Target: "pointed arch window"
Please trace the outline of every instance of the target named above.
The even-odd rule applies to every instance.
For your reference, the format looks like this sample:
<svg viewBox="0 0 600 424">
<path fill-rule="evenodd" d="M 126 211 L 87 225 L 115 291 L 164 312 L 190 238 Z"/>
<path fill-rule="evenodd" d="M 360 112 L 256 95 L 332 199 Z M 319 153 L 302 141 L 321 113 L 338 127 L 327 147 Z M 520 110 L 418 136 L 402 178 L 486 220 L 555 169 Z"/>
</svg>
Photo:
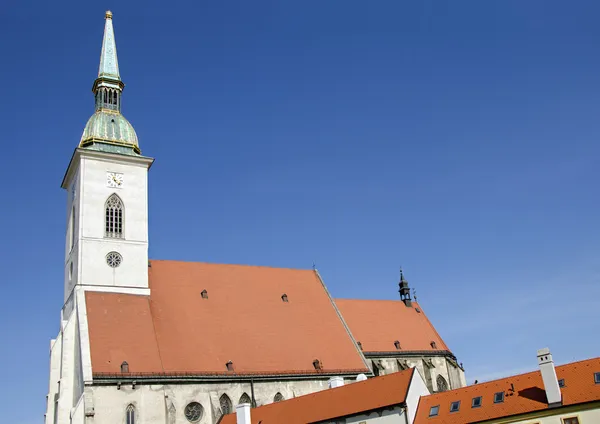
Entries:
<svg viewBox="0 0 600 424">
<path fill-rule="evenodd" d="M 221 411 L 223 415 L 227 414 L 232 413 L 233 409 L 232 402 L 230 398 L 225 394 L 223 394 L 219 399 Z"/>
<path fill-rule="evenodd" d="M 112 238 L 123 238 L 123 214 L 124 210 L 123 203 L 119 196 L 113 193 L 107 200 L 105 204 L 105 236 Z"/>
<path fill-rule="evenodd" d="M 436 379 L 437 387 L 437 391 L 439 392 L 443 392 L 448 390 L 448 385 L 445 379 L 442 375 L 438 375 Z"/>
<path fill-rule="evenodd" d="M 131 404 L 127 406 L 126 413 L 126 424 L 135 424 L 135 407 Z"/>
<path fill-rule="evenodd" d="M 283 396 L 280 392 L 277 392 L 274 397 L 274 402 L 279 402 L 285 400 Z"/>
<path fill-rule="evenodd" d="M 251 404 L 251 400 L 248 394 L 247 393 L 243 393 L 240 398 L 239 400 L 239 404 Z"/>
</svg>

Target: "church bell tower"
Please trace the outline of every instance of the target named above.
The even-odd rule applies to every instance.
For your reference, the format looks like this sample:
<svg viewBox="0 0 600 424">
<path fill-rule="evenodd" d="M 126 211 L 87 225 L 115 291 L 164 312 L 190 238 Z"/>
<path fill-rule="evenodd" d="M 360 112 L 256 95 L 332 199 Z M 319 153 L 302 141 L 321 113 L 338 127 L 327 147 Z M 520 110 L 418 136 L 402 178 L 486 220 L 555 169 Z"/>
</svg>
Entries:
<svg viewBox="0 0 600 424">
<path fill-rule="evenodd" d="M 105 24 L 98 76 L 94 82 L 92 89 L 95 99 L 95 111 L 85 126 L 79 145 L 75 150 L 61 185 L 67 192 L 67 229 L 66 233 L 64 299 L 67 300 L 77 285 L 90 290 L 148 294 L 148 171 L 153 162 L 152 158 L 142 156 L 135 130 L 121 112 L 121 102 L 124 85 L 120 77 L 111 11 L 106 11 Z"/>
</svg>

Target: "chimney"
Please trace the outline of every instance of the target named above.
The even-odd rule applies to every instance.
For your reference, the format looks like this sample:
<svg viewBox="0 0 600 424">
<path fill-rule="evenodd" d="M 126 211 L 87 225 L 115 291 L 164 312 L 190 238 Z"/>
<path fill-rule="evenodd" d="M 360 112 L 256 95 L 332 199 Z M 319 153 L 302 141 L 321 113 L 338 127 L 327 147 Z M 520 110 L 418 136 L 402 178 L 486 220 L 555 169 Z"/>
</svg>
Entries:
<svg viewBox="0 0 600 424">
<path fill-rule="evenodd" d="M 242 403 L 244 404 L 239 404 L 236 408 L 236 423 L 239 424 L 251 424 L 251 405 L 248 403 Z"/>
<path fill-rule="evenodd" d="M 340 387 L 344 385 L 344 381 L 343 378 L 338 376 L 339 377 L 333 377 L 328 380 L 329 388 L 335 388 Z"/>
<path fill-rule="evenodd" d="M 562 405 L 562 396 L 560 390 L 552 356 L 548 348 L 537 350 L 538 361 L 541 373 L 549 407 L 558 406 Z"/>
</svg>

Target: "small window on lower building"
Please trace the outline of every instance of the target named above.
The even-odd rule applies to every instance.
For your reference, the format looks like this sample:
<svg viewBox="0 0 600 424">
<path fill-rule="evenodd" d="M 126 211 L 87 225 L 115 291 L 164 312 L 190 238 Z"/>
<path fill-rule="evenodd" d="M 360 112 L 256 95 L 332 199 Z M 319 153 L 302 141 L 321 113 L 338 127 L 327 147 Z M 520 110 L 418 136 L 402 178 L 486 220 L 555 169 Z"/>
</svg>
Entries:
<svg viewBox="0 0 600 424">
<path fill-rule="evenodd" d="M 429 417 L 437 416 L 439 412 L 439 405 L 435 406 L 432 406 L 430 409 L 429 413 Z"/>
<path fill-rule="evenodd" d="M 563 418 L 562 420 L 563 424 L 579 424 L 579 422 L 578 417 L 570 417 L 568 418 Z"/>
<path fill-rule="evenodd" d="M 595 384 L 600 384 L 600 372 L 596 372 L 594 375 L 594 378 Z"/>
<path fill-rule="evenodd" d="M 494 396 L 494 403 L 500 403 L 504 402 L 504 392 L 496 392 Z"/>
<path fill-rule="evenodd" d="M 460 401 L 454 401 L 453 403 L 452 401 L 450 408 L 450 412 L 455 412 L 459 411 L 460 407 Z"/>
<path fill-rule="evenodd" d="M 565 380 L 563 379 L 559 379 L 558 382 L 560 388 L 565 387 Z"/>
<path fill-rule="evenodd" d="M 481 407 L 482 401 L 482 397 L 480 396 L 472 399 L 472 408 L 476 408 Z"/>
</svg>

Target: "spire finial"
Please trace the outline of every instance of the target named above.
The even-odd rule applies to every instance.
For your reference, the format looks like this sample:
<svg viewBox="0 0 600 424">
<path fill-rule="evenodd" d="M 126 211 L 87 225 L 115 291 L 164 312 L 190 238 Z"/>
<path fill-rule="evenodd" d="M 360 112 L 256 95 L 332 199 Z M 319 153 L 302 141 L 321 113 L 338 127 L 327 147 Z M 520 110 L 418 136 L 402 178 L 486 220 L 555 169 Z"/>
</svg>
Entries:
<svg viewBox="0 0 600 424">
<path fill-rule="evenodd" d="M 412 306 L 410 294 L 410 289 L 407 282 L 404 277 L 402 268 L 400 266 L 400 274 L 399 291 L 401 299 L 405 304 L 407 306 Z"/>
<path fill-rule="evenodd" d="M 102 46 L 98 78 L 108 78 L 120 81 L 115 39 L 113 27 L 112 13 L 109 9 L 105 14 L 105 26 Z"/>
</svg>

